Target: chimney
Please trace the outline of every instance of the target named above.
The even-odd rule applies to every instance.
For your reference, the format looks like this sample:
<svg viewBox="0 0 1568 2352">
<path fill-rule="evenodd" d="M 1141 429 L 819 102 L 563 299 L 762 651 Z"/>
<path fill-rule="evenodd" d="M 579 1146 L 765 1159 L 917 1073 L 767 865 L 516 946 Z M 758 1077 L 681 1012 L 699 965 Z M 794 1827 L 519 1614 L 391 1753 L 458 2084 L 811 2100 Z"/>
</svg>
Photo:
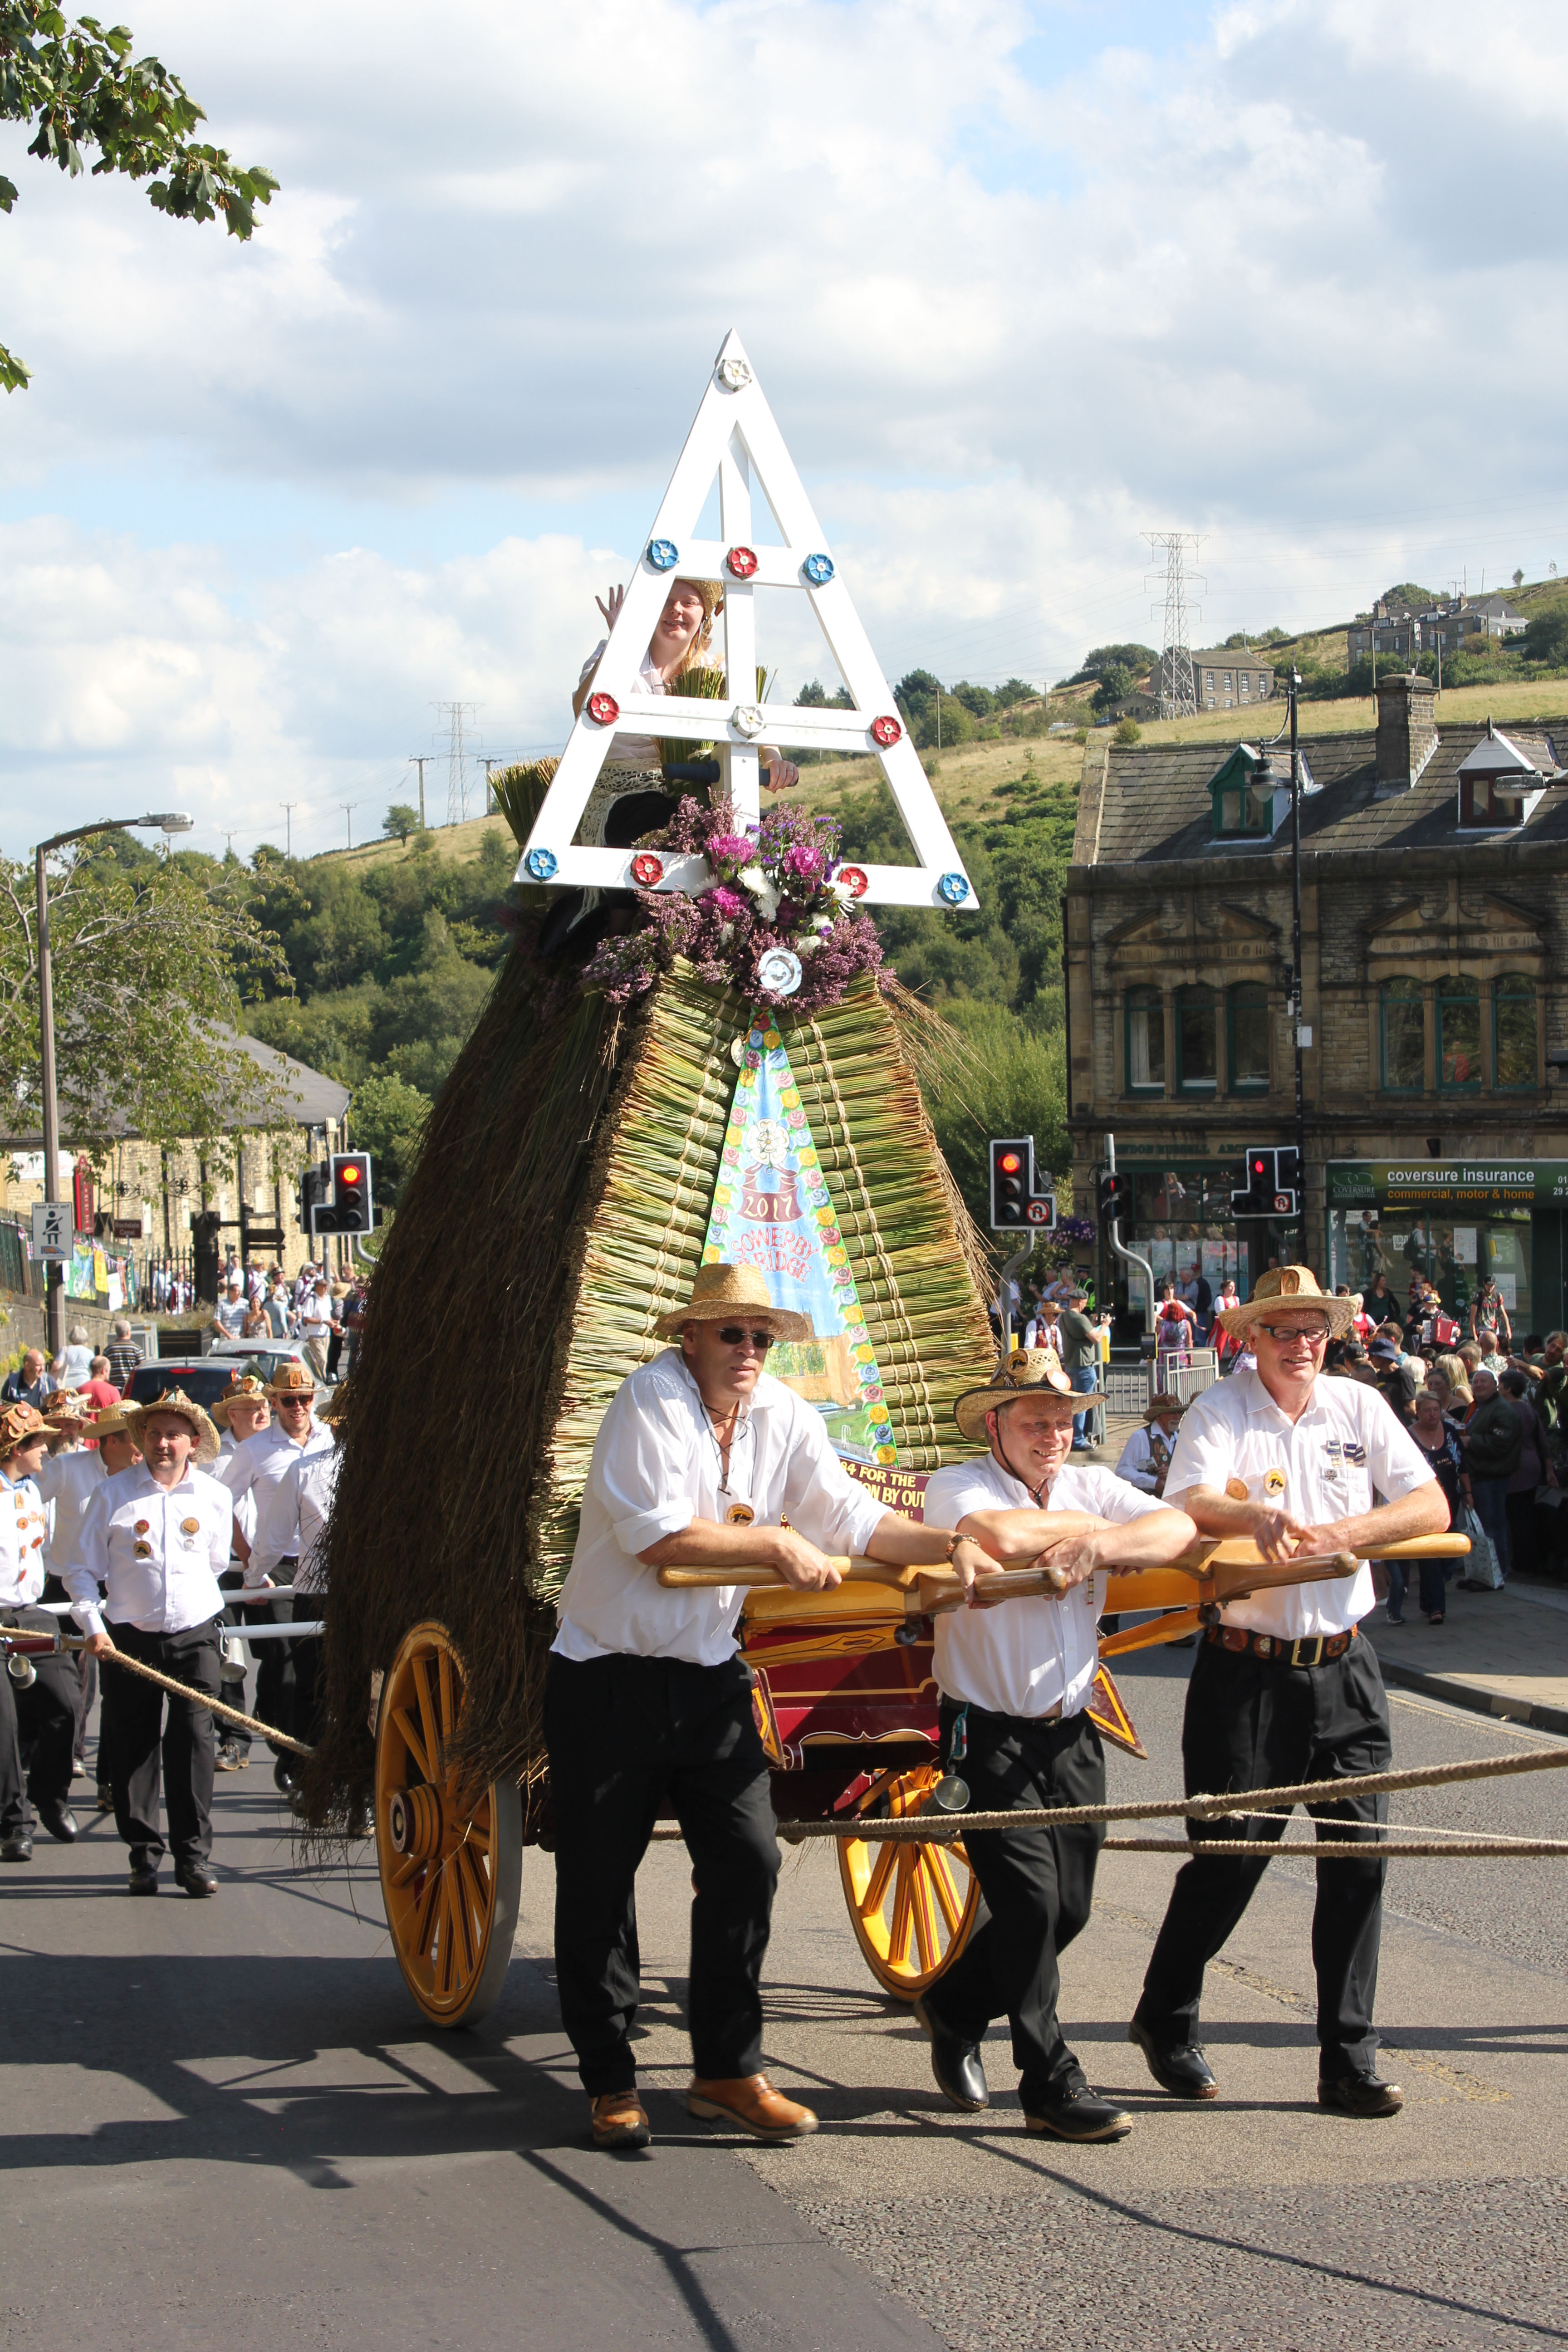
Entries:
<svg viewBox="0 0 1568 2352">
<path fill-rule="evenodd" d="M 1391 673 L 1378 678 L 1374 799 L 1384 799 L 1409 790 L 1415 783 L 1437 747 L 1433 680 L 1415 673 Z"/>
</svg>

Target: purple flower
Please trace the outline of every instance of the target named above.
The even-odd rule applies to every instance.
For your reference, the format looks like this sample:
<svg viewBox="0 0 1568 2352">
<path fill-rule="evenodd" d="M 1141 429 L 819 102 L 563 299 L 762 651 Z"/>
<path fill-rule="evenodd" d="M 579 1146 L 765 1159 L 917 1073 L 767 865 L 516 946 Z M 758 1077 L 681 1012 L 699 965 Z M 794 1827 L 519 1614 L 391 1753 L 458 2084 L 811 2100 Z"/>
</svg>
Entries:
<svg viewBox="0 0 1568 2352">
<path fill-rule="evenodd" d="M 785 851 L 782 860 L 782 871 L 792 879 L 814 883 L 825 875 L 827 861 L 823 850 L 815 845 L 797 842 Z"/>
<path fill-rule="evenodd" d="M 747 836 L 728 833 L 721 833 L 710 836 L 706 843 L 706 854 L 710 863 L 728 862 L 748 862 L 752 853 L 752 844 Z"/>
<path fill-rule="evenodd" d="M 751 912 L 745 895 L 721 884 L 702 895 L 701 903 L 720 912 L 727 922 L 736 920 Z"/>
</svg>

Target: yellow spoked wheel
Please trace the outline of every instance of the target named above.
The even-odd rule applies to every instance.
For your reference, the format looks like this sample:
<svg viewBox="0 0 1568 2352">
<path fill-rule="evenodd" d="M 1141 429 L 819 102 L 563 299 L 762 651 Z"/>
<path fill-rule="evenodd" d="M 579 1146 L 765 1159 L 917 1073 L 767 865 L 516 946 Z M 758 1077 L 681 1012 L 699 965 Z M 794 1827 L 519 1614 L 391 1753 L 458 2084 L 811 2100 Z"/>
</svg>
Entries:
<svg viewBox="0 0 1568 2352">
<path fill-rule="evenodd" d="M 479 2021 L 499 1997 L 510 1957 L 521 1893 L 521 1809 L 518 1786 L 500 1780 L 476 1790 L 460 1786 L 447 1759 L 461 1713 L 466 1680 L 462 1658 L 444 1626 L 426 1621 L 407 1633 L 384 1682 L 377 1718 L 375 1833 L 380 1876 L 389 1930 L 403 1976 L 426 2019 L 445 2029 Z"/>
<path fill-rule="evenodd" d="M 956 1959 L 972 1931 L 981 1894 L 961 1842 L 900 1843 L 845 1839 L 838 1842 L 839 1867 L 853 1927 L 872 1972 L 887 1992 L 912 2001 Z M 919 1812 L 927 1805 L 941 1773 L 936 1766 L 925 1766 L 908 1772 L 882 1774 L 857 1805 L 858 1815 L 899 1818 Z"/>
</svg>

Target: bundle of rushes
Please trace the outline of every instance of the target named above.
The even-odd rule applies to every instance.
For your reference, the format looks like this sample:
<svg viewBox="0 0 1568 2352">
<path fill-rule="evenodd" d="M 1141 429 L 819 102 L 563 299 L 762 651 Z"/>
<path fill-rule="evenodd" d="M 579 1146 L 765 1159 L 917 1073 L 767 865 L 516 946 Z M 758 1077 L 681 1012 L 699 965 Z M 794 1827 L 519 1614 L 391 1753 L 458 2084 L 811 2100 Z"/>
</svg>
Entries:
<svg viewBox="0 0 1568 2352">
<path fill-rule="evenodd" d="M 325 1656 L 329 1728 L 306 1769 L 306 1806 L 318 1826 L 369 1799 L 374 1759 L 366 1716 L 372 1670 L 387 1668 L 405 1631 L 425 1616 L 441 1620 L 465 1654 L 469 1679 L 458 1761 L 477 1785 L 505 1773 L 534 1784 L 543 1766 L 538 1720 L 543 1670 L 596 1430 L 618 1383 L 659 1351 L 656 1319 L 686 1299 L 700 1264 L 737 1070 L 730 1047 L 749 1024 L 749 1007 L 677 968 L 628 1013 L 585 997 L 542 1028 L 531 1008 L 538 980 L 526 957 L 513 954 L 433 1111 L 423 1150 L 376 1271 L 332 1517 Z M 950 1416 L 952 1399 L 992 1364 L 984 1249 L 952 1183 L 923 1108 L 915 1072 L 931 1024 L 866 976 L 830 1013 L 779 1023 L 875 1348 L 900 1467 L 932 1468 L 961 1444 Z"/>
</svg>

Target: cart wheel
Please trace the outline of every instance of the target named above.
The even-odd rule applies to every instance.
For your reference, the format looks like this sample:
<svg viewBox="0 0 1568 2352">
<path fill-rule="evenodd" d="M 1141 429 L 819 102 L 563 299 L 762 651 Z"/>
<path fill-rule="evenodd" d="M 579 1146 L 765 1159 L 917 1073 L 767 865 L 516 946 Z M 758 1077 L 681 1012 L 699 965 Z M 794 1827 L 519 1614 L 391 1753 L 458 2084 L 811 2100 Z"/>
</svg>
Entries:
<svg viewBox="0 0 1568 2352">
<path fill-rule="evenodd" d="M 837 1842 L 840 1872 L 854 1931 L 875 1978 L 894 1997 L 912 2001 L 951 1966 L 969 1938 L 980 1900 L 980 1890 L 961 1842 L 900 1843 L 845 1839 Z M 941 1774 L 937 1766 L 923 1766 L 909 1772 L 881 1774 L 855 1808 L 858 1815 L 899 1819 L 923 1810 Z"/>
<path fill-rule="evenodd" d="M 476 2023 L 498 1999 L 509 1964 L 519 1911 L 521 1860 L 521 1807 L 519 1789 L 508 1780 L 463 1789 L 445 1759 L 460 1715 L 467 1679 L 461 1655 L 441 1624 L 427 1621 L 408 1632 L 384 1679 L 377 1715 L 375 1837 L 384 1902 L 395 1951 L 405 1982 L 427 2021 L 443 2028 Z"/>
</svg>

